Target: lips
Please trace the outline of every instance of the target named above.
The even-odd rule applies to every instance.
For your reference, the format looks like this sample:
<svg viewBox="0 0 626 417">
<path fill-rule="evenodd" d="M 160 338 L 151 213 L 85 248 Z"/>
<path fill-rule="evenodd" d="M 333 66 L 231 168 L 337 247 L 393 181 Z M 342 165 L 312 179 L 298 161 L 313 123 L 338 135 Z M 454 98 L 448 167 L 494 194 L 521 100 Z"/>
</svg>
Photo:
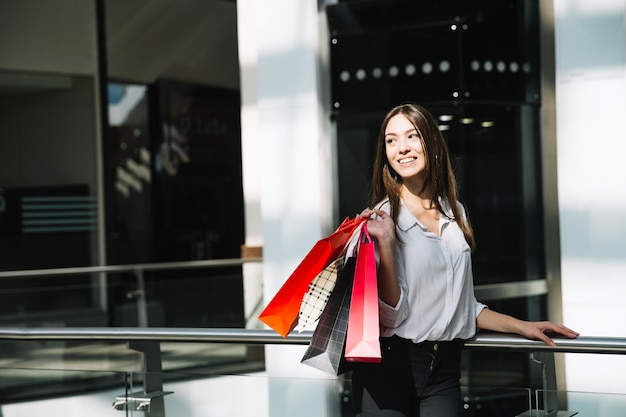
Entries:
<svg viewBox="0 0 626 417">
<path fill-rule="evenodd" d="M 409 158 L 403 158 L 398 160 L 398 163 L 401 164 L 408 164 L 418 159 L 415 157 L 411 157 Z"/>
</svg>

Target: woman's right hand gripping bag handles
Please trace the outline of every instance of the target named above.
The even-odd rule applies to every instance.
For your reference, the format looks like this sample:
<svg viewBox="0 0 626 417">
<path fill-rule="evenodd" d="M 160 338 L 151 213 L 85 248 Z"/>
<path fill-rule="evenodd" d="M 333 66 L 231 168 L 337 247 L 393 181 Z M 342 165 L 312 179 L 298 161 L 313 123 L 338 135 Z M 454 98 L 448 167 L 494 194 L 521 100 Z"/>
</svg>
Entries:
<svg viewBox="0 0 626 417">
<path fill-rule="evenodd" d="M 375 246 L 367 230 L 367 222 L 362 227 L 361 235 L 359 240 L 352 293 L 346 340 L 345 357 L 346 361 L 373 362 L 381 362 L 379 315 L 378 295 L 375 250 Z"/>
</svg>

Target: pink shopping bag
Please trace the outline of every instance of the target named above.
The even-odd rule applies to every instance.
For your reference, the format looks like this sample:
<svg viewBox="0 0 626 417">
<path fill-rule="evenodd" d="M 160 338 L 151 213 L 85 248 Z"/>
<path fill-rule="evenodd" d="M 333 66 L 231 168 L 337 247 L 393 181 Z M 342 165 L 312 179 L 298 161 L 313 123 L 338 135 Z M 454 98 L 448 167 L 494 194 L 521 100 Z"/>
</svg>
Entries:
<svg viewBox="0 0 626 417">
<path fill-rule="evenodd" d="M 374 244 L 367 230 L 366 223 L 362 228 L 361 235 L 358 246 L 348 325 L 346 340 L 345 357 L 347 361 L 374 362 L 381 362 L 379 317 L 378 294 L 375 252 Z"/>
</svg>

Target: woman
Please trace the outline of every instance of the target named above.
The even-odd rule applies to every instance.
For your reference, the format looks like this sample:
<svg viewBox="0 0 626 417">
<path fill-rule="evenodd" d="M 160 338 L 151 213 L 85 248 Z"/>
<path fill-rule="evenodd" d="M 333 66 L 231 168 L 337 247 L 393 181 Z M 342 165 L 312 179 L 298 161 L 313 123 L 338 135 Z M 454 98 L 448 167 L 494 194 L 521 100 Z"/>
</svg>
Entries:
<svg viewBox="0 0 626 417">
<path fill-rule="evenodd" d="M 381 364 L 355 363 L 352 379 L 356 411 L 358 416 L 445 416 L 461 416 L 460 365 L 461 341 L 474 335 L 477 328 L 520 335 L 554 345 L 547 332 L 575 339 L 579 334 L 567 328 L 547 322 L 529 322 L 492 311 L 475 299 L 470 255 L 474 245 L 473 232 L 463 206 L 458 201 L 456 184 L 446 144 L 432 115 L 420 105 L 406 104 L 393 108 L 383 121 L 379 135 L 371 187 L 371 201 L 373 209 L 366 209 L 359 215 L 368 218 L 368 231 L 376 241 L 379 254 L 378 284 L 380 304 L 381 342 L 383 359 Z"/>
</svg>

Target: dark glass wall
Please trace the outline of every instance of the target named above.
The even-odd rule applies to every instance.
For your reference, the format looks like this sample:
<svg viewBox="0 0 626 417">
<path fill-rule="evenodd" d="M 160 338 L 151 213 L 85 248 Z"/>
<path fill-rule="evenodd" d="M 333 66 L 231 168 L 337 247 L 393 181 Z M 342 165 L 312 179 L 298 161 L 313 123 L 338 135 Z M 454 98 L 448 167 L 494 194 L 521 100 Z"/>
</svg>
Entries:
<svg viewBox="0 0 626 417">
<path fill-rule="evenodd" d="M 50 275 L 38 277 L 19 276 L 22 270 L 191 261 L 239 257 L 244 228 L 239 119 L 240 115 L 236 3 L 196 0 L 169 2 L 108 0 L 48 2 L 37 0 L 28 8 L 19 2 L 0 4 L 0 23 L 12 37 L 0 60 L 0 270 L 5 274 L 0 285 L 0 323 L 10 325 L 99 326 L 103 325 L 240 326 L 244 325 L 242 268 L 191 268 L 165 272 Z M 147 323 L 139 323 L 141 299 L 144 295 L 148 306 Z"/>
<path fill-rule="evenodd" d="M 244 240 L 239 91 L 190 83 L 159 80 L 150 84 L 111 83 L 109 87 L 109 126 L 107 135 L 109 156 L 106 165 L 109 180 L 108 188 L 111 202 L 108 241 L 108 260 L 112 264 L 146 262 L 183 261 L 239 257 L 240 247 Z M 126 109 L 120 116 L 118 109 Z"/>
<path fill-rule="evenodd" d="M 102 69 L 108 92 L 106 104 L 110 108 L 126 108 L 123 117 L 110 112 L 104 142 L 105 196 L 107 207 L 107 263 L 112 264 L 159 263 L 239 258 L 244 238 L 243 195 L 241 164 L 240 106 L 236 3 L 187 0 L 172 2 L 100 0 Z M 175 327 L 244 327 L 242 268 L 181 268 L 173 270 L 150 271 L 141 276 L 144 286 L 148 325 Z M 138 325 L 137 273 L 109 275 L 108 308 L 112 325 Z"/>
<path fill-rule="evenodd" d="M 239 91 L 190 83 L 159 80 L 150 84 L 111 83 L 109 87 L 109 126 L 107 139 L 110 155 L 105 166 L 110 181 L 107 185 L 110 221 L 107 230 L 108 260 L 110 264 L 125 264 L 239 258 L 244 236 Z M 144 275 L 149 325 L 176 327 L 244 327 L 242 267 L 205 269 L 181 268 L 171 271 L 148 272 Z M 109 275 L 109 308 L 112 325 L 138 325 L 137 302 L 130 294 L 136 293 L 137 279 L 133 273 Z M 133 103 L 122 116 L 116 110 L 125 107 L 124 101 Z"/>
<path fill-rule="evenodd" d="M 476 285 L 531 279 L 542 279 L 545 275 L 541 190 L 538 141 L 538 111 L 534 105 L 505 105 L 474 103 L 461 103 L 446 105 L 438 103 L 427 106 L 440 121 L 444 136 L 448 142 L 463 201 L 466 206 L 476 234 L 477 249 L 473 256 Z M 376 137 L 384 112 L 368 112 L 361 114 L 337 115 L 340 211 L 342 216 L 353 214 L 368 205 L 368 189 Z"/>
<path fill-rule="evenodd" d="M 440 128 L 449 145 L 462 199 L 466 205 L 476 233 L 478 248 L 474 258 L 476 284 L 544 278 L 543 239 L 540 159 L 539 113 L 540 109 L 538 25 L 537 4 L 531 1 L 477 2 L 439 2 L 435 5 L 421 2 L 356 2 L 343 3 L 327 8 L 331 35 L 332 108 L 337 131 L 339 170 L 340 217 L 358 212 L 368 204 L 368 189 L 375 143 L 380 122 L 389 108 L 405 102 L 416 102 L 430 109 L 440 122 Z"/>
<path fill-rule="evenodd" d="M 337 133 L 339 207 L 340 217 L 352 215 L 368 205 L 369 183 L 380 122 L 391 107 L 408 101 L 426 106 L 434 114 L 448 143 L 460 188 L 460 193 L 474 227 L 477 244 L 473 259 L 475 286 L 545 278 L 539 117 L 541 103 L 539 76 L 538 4 L 536 0 L 482 1 L 395 1 L 346 1 L 327 7 L 330 35 L 331 73 L 331 110 Z M 480 409 L 481 386 L 534 386 L 537 375 L 524 354 L 487 354 L 464 352 L 464 377 L 474 392 L 467 392 L 467 416 Z M 526 319 L 545 318 L 545 297 L 521 297 L 516 299 L 484 300 L 492 309 Z M 525 397 L 513 398 L 503 392 L 493 410 L 483 409 L 481 415 L 505 415 L 516 402 L 524 411 Z"/>
</svg>

